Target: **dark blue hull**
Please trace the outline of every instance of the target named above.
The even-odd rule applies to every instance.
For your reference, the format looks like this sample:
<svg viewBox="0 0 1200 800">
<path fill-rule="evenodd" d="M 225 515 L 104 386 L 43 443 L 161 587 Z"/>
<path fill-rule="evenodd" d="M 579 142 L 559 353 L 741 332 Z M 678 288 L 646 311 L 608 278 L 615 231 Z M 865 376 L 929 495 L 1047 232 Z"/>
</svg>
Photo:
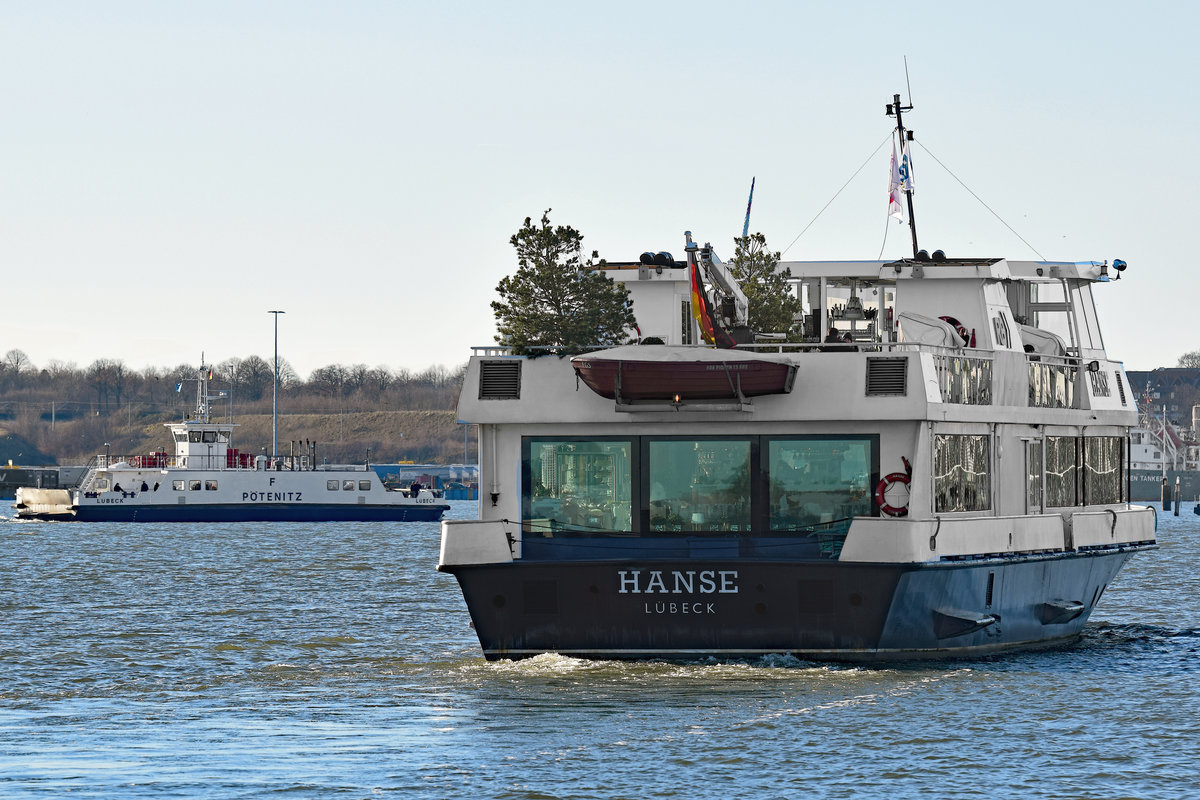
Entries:
<svg viewBox="0 0 1200 800">
<path fill-rule="evenodd" d="M 77 508 L 73 521 L 172 522 L 319 522 L 345 521 L 438 521 L 449 506 L 444 504 L 402 505 L 306 504 L 299 505 L 269 504 L 190 504 L 186 505 L 161 505 L 136 507 L 131 505 L 85 505 Z"/>
<path fill-rule="evenodd" d="M 593 658 L 646 658 L 747 657 L 778 653 L 822 660 L 871 661 L 972 656 L 1065 643 L 1075 640 L 1105 589 L 1135 548 L 1115 548 L 1102 551 L 925 564 L 850 563 L 826 560 L 801 561 L 729 559 L 533 562 L 444 567 L 458 579 L 485 655 L 489 660 L 526 657 L 546 652 Z"/>
</svg>

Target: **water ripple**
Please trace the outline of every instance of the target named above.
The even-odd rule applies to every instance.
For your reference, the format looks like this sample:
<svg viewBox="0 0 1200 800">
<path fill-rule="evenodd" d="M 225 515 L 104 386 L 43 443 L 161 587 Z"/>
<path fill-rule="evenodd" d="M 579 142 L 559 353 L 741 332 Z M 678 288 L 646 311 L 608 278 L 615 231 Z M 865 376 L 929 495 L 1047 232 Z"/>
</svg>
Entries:
<svg viewBox="0 0 1200 800">
<path fill-rule="evenodd" d="M 438 528 L 431 524 L 163 525 L 0 523 L 0 797 L 326 797 L 679 798 L 739 796 L 786 797 L 1196 797 L 1194 765 L 1200 762 L 1200 701 L 1195 690 L 1200 662 L 1200 517 L 1160 517 L 1161 549 L 1136 556 L 1109 590 L 1078 646 L 978 661 L 862 667 L 818 664 L 788 657 L 680 662 L 597 662 L 550 654 L 514 663 L 483 661 L 454 580 L 436 571 Z M 454 515 L 470 516 L 472 504 L 455 504 Z"/>
</svg>

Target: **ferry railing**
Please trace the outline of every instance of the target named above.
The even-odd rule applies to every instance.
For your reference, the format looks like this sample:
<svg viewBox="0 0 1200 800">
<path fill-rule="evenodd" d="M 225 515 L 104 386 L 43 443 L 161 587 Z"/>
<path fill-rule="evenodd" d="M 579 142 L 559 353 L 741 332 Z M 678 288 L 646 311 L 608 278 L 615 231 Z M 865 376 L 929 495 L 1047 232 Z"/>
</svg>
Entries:
<svg viewBox="0 0 1200 800">
<path fill-rule="evenodd" d="M 1080 359 L 1072 357 L 1036 354 L 1030 353 L 1026 355 L 1028 379 L 1028 403 L 1030 407 L 1053 408 L 1079 408 L 1077 385 L 1079 377 Z"/>
</svg>

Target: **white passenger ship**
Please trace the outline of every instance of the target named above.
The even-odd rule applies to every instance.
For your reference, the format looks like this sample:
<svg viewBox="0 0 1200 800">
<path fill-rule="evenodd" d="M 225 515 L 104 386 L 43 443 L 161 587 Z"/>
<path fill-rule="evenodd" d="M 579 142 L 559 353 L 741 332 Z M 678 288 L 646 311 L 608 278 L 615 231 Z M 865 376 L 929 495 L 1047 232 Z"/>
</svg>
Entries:
<svg viewBox="0 0 1200 800">
<path fill-rule="evenodd" d="M 98 455 L 92 459 L 78 489 L 58 490 L 18 487 L 14 505 L 18 518 L 52 520 L 158 522 L 314 521 L 438 521 L 450 506 L 438 493 L 425 486 L 390 490 L 368 465 L 318 465 L 315 445 L 299 443 L 303 452 L 273 457 L 243 453 L 230 446 L 236 423 L 210 420 L 206 370 L 202 369 L 197 382 L 197 412 L 184 421 L 166 424 L 175 445 L 174 457 L 162 452 L 131 456 Z"/>
<path fill-rule="evenodd" d="M 439 569 L 457 577 L 486 658 L 520 658 L 546 652 L 601 658 L 737 657 L 779 653 L 819 659 L 862 660 L 976 655 L 1071 642 L 1128 557 L 1156 545 L 1154 511 L 1128 503 L 1127 436 L 1138 417 L 1122 364 L 1107 356 L 1093 303 L 1092 287 L 1120 276 L 1105 263 L 945 258 L 940 252 L 897 261 L 785 262 L 805 302 L 810 345 L 743 345 L 720 351 L 697 343 L 701 334 L 691 282 L 706 276 L 735 310 L 741 300 L 709 246 L 699 247 L 687 235 L 687 265 L 663 253 L 635 265 L 610 265 L 605 274 L 629 287 L 640 331 L 665 342 L 587 353 L 571 359 L 519 357 L 501 348 L 480 348 L 470 360 L 458 417 L 480 425 L 481 507 L 478 521 L 443 521 Z"/>
</svg>

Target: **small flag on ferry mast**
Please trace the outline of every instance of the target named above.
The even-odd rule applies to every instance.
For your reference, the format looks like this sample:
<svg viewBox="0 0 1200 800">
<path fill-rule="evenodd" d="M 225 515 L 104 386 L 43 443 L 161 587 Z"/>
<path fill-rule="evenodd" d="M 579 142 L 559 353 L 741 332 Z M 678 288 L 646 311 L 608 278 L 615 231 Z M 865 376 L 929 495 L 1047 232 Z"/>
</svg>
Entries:
<svg viewBox="0 0 1200 800">
<path fill-rule="evenodd" d="M 904 213 L 901 201 L 901 178 L 895 143 L 893 141 L 893 149 L 890 166 L 889 193 L 889 204 L 888 215 L 902 222 L 904 221 Z"/>
<path fill-rule="evenodd" d="M 900 187 L 901 191 L 910 192 L 915 191 L 915 185 L 909 142 L 903 142 L 901 150 L 901 162 L 899 167 Z"/>
</svg>

